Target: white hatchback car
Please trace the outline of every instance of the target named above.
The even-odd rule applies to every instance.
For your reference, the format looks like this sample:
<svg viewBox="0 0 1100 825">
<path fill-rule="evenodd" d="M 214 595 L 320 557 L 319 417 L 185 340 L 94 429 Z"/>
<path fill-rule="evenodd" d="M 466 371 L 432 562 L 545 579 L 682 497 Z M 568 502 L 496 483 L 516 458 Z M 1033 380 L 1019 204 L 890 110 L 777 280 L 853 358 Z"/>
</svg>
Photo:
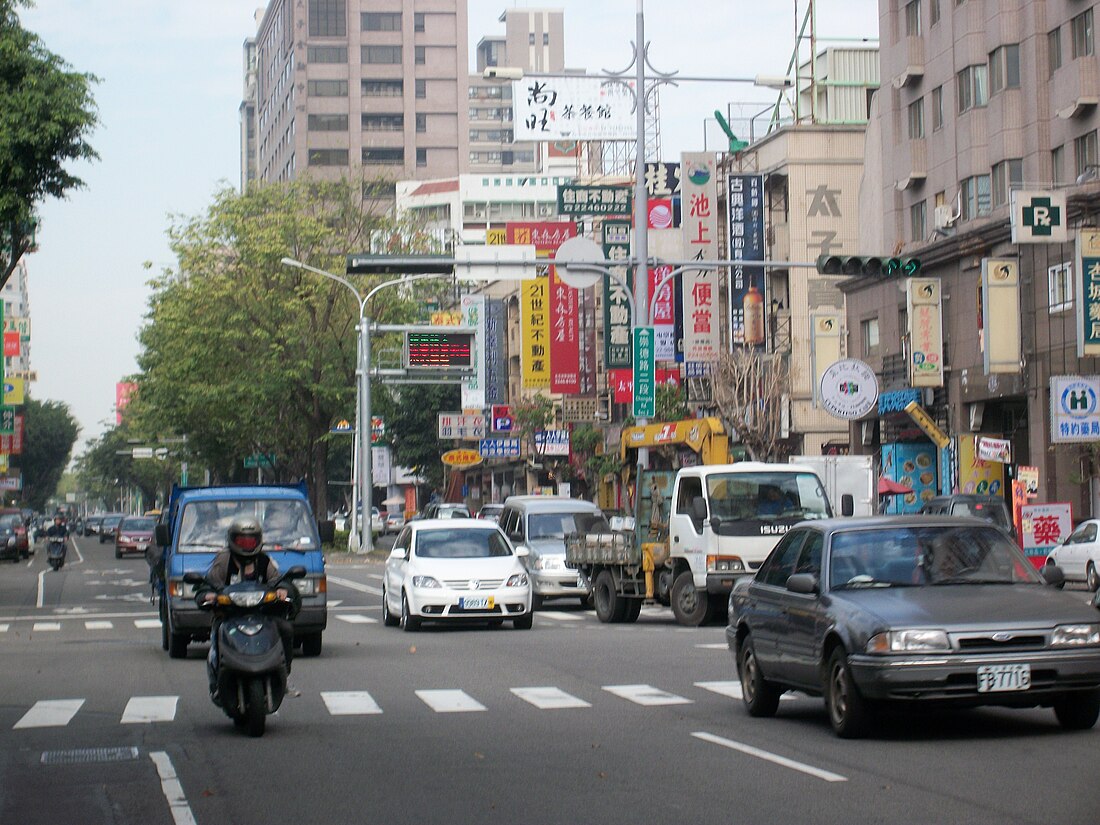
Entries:
<svg viewBox="0 0 1100 825">
<path fill-rule="evenodd" d="M 1067 581 L 1084 581 L 1089 591 L 1097 591 L 1100 587 L 1100 519 L 1089 519 L 1084 521 L 1068 536 L 1063 544 L 1053 549 L 1047 559 L 1047 564 L 1057 564 L 1062 570 Z"/>
<path fill-rule="evenodd" d="M 417 631 L 424 621 L 480 620 L 496 626 L 508 618 L 518 630 L 532 627 L 531 590 L 528 574 L 520 560 L 527 551 L 514 549 L 505 535 L 495 524 L 481 520 L 448 519 L 444 520 L 425 519 L 408 522 L 397 539 L 387 561 L 383 585 L 383 621 L 386 626 L 400 626 L 407 631 Z"/>
</svg>

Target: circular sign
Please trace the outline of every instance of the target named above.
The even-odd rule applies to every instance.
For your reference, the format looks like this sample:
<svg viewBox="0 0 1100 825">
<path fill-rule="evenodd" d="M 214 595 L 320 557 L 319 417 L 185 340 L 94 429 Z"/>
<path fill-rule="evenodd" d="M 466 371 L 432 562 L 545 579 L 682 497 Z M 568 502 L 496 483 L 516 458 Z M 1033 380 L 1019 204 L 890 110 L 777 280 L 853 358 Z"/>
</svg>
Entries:
<svg viewBox="0 0 1100 825">
<path fill-rule="evenodd" d="M 602 276 L 602 271 L 590 268 L 593 263 L 597 265 L 605 259 L 602 247 L 590 239 L 580 236 L 576 236 L 563 242 L 553 255 L 557 277 L 570 288 L 583 289 L 594 286 Z M 573 262 L 589 264 L 589 268 L 583 270 L 571 269 L 568 265 Z"/>
<path fill-rule="evenodd" d="M 1090 382 L 1083 380 L 1076 380 L 1069 383 L 1063 387 L 1059 401 L 1063 415 L 1069 416 L 1073 418 L 1088 418 L 1096 413 L 1098 402 L 1096 390 Z"/>
<path fill-rule="evenodd" d="M 830 414 L 837 418 L 851 420 L 863 418 L 874 408 L 878 399 L 879 389 L 875 373 L 866 363 L 856 359 L 842 359 L 830 365 L 823 373 L 820 384 L 820 397 L 822 405 Z"/>
<path fill-rule="evenodd" d="M 482 463 L 483 459 L 478 450 L 464 449 L 455 449 L 447 452 L 442 455 L 441 460 L 444 464 L 459 469 L 474 466 Z"/>
</svg>

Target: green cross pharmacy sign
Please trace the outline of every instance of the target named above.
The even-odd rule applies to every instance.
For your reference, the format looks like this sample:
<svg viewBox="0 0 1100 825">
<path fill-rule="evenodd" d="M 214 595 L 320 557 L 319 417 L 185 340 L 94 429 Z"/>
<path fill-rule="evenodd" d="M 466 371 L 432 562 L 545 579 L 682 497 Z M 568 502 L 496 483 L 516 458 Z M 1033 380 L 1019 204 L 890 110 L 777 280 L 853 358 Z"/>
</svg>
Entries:
<svg viewBox="0 0 1100 825">
<path fill-rule="evenodd" d="M 1053 243 L 1065 243 L 1068 239 L 1066 220 L 1066 195 L 1064 191 L 1017 191 L 1012 192 L 1011 226 L 1013 243 L 1020 244 Z"/>
</svg>

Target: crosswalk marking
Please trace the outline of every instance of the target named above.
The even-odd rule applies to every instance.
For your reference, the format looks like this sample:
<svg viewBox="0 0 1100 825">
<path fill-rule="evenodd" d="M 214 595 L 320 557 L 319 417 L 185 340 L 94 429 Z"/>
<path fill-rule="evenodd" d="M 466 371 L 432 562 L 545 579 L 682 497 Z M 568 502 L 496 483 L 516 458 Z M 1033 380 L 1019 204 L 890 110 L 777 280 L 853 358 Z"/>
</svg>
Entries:
<svg viewBox="0 0 1100 825">
<path fill-rule="evenodd" d="M 0 632 L 8 632 L 9 628 L 10 628 L 10 624 L 0 624 Z"/>
<path fill-rule="evenodd" d="M 83 705 L 85 699 L 71 699 L 67 700 L 40 700 L 14 725 L 14 729 L 49 727 L 61 727 L 67 725 Z"/>
<path fill-rule="evenodd" d="M 535 612 L 539 618 L 543 617 L 561 621 L 579 621 L 583 619 L 583 615 L 579 615 L 571 613 L 556 611 L 540 611 Z"/>
<path fill-rule="evenodd" d="M 37 632 L 56 631 L 60 631 L 61 627 L 60 622 L 35 622 L 32 627 L 32 631 Z"/>
<path fill-rule="evenodd" d="M 322 691 L 321 696 L 330 714 L 336 716 L 353 715 L 381 714 L 382 710 L 367 691 Z"/>
<path fill-rule="evenodd" d="M 134 626 L 139 629 L 150 629 L 155 628 L 159 629 L 161 627 L 161 623 L 159 619 L 139 619 L 134 621 Z"/>
<path fill-rule="evenodd" d="M 374 624 L 378 622 L 378 620 L 361 614 L 338 614 L 334 617 L 349 624 Z"/>
<path fill-rule="evenodd" d="M 175 718 L 178 696 L 136 696 L 130 698 L 121 719 L 121 724 L 141 724 L 146 723 L 171 721 Z"/>
<path fill-rule="evenodd" d="M 707 644 L 697 644 L 694 646 L 698 649 L 728 650 L 728 643 L 709 643 Z"/>
<path fill-rule="evenodd" d="M 337 607 L 341 604 L 343 600 L 327 600 L 327 606 L 331 608 Z"/>
<path fill-rule="evenodd" d="M 84 622 L 85 628 L 89 630 L 108 630 L 113 629 L 114 625 L 111 621 L 101 620 L 89 620 Z"/>
<path fill-rule="evenodd" d="M 743 691 L 740 681 L 715 681 L 713 682 L 695 682 L 695 686 L 711 692 L 738 700 L 743 700 Z M 790 693 L 785 693 L 781 696 L 781 700 L 795 700 L 796 696 Z"/>
<path fill-rule="evenodd" d="M 622 698 L 643 706 L 659 706 L 664 705 L 687 704 L 692 702 L 692 700 L 669 693 L 649 685 L 639 684 L 631 685 L 603 686 L 604 690 Z"/>
<path fill-rule="evenodd" d="M 584 708 L 591 707 L 590 703 L 573 696 L 555 687 L 530 687 L 528 688 L 512 688 L 511 692 L 523 700 L 540 709 L 551 709 Z"/>
<path fill-rule="evenodd" d="M 438 713 L 471 712 L 485 711 L 488 709 L 461 690 L 416 690 L 416 695 L 431 708 Z"/>
</svg>

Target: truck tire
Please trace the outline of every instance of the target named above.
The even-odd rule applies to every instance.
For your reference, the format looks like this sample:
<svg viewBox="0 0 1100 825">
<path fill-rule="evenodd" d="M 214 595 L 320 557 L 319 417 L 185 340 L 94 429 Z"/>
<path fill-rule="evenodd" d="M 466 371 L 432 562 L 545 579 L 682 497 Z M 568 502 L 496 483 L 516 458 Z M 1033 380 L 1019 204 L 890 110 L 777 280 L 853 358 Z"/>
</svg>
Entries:
<svg viewBox="0 0 1100 825">
<path fill-rule="evenodd" d="M 675 580 L 671 594 L 671 606 L 677 622 L 682 625 L 696 627 L 701 626 L 708 618 L 710 611 L 708 594 L 704 591 L 700 591 L 695 588 L 693 574 L 689 571 L 683 571 Z"/>
<path fill-rule="evenodd" d="M 628 600 L 624 599 L 617 593 L 613 576 L 608 570 L 603 570 L 598 575 L 593 586 L 593 595 L 596 615 L 601 623 L 621 623 L 626 613 Z"/>
<path fill-rule="evenodd" d="M 671 603 L 671 591 L 673 583 L 673 571 L 666 568 L 659 571 L 656 578 L 654 595 L 657 602 L 665 607 L 669 607 Z"/>
<path fill-rule="evenodd" d="M 639 598 L 631 598 L 629 599 L 620 599 L 626 603 L 626 607 L 623 618 L 623 623 L 635 623 L 639 617 L 643 603 L 643 599 Z"/>
</svg>

